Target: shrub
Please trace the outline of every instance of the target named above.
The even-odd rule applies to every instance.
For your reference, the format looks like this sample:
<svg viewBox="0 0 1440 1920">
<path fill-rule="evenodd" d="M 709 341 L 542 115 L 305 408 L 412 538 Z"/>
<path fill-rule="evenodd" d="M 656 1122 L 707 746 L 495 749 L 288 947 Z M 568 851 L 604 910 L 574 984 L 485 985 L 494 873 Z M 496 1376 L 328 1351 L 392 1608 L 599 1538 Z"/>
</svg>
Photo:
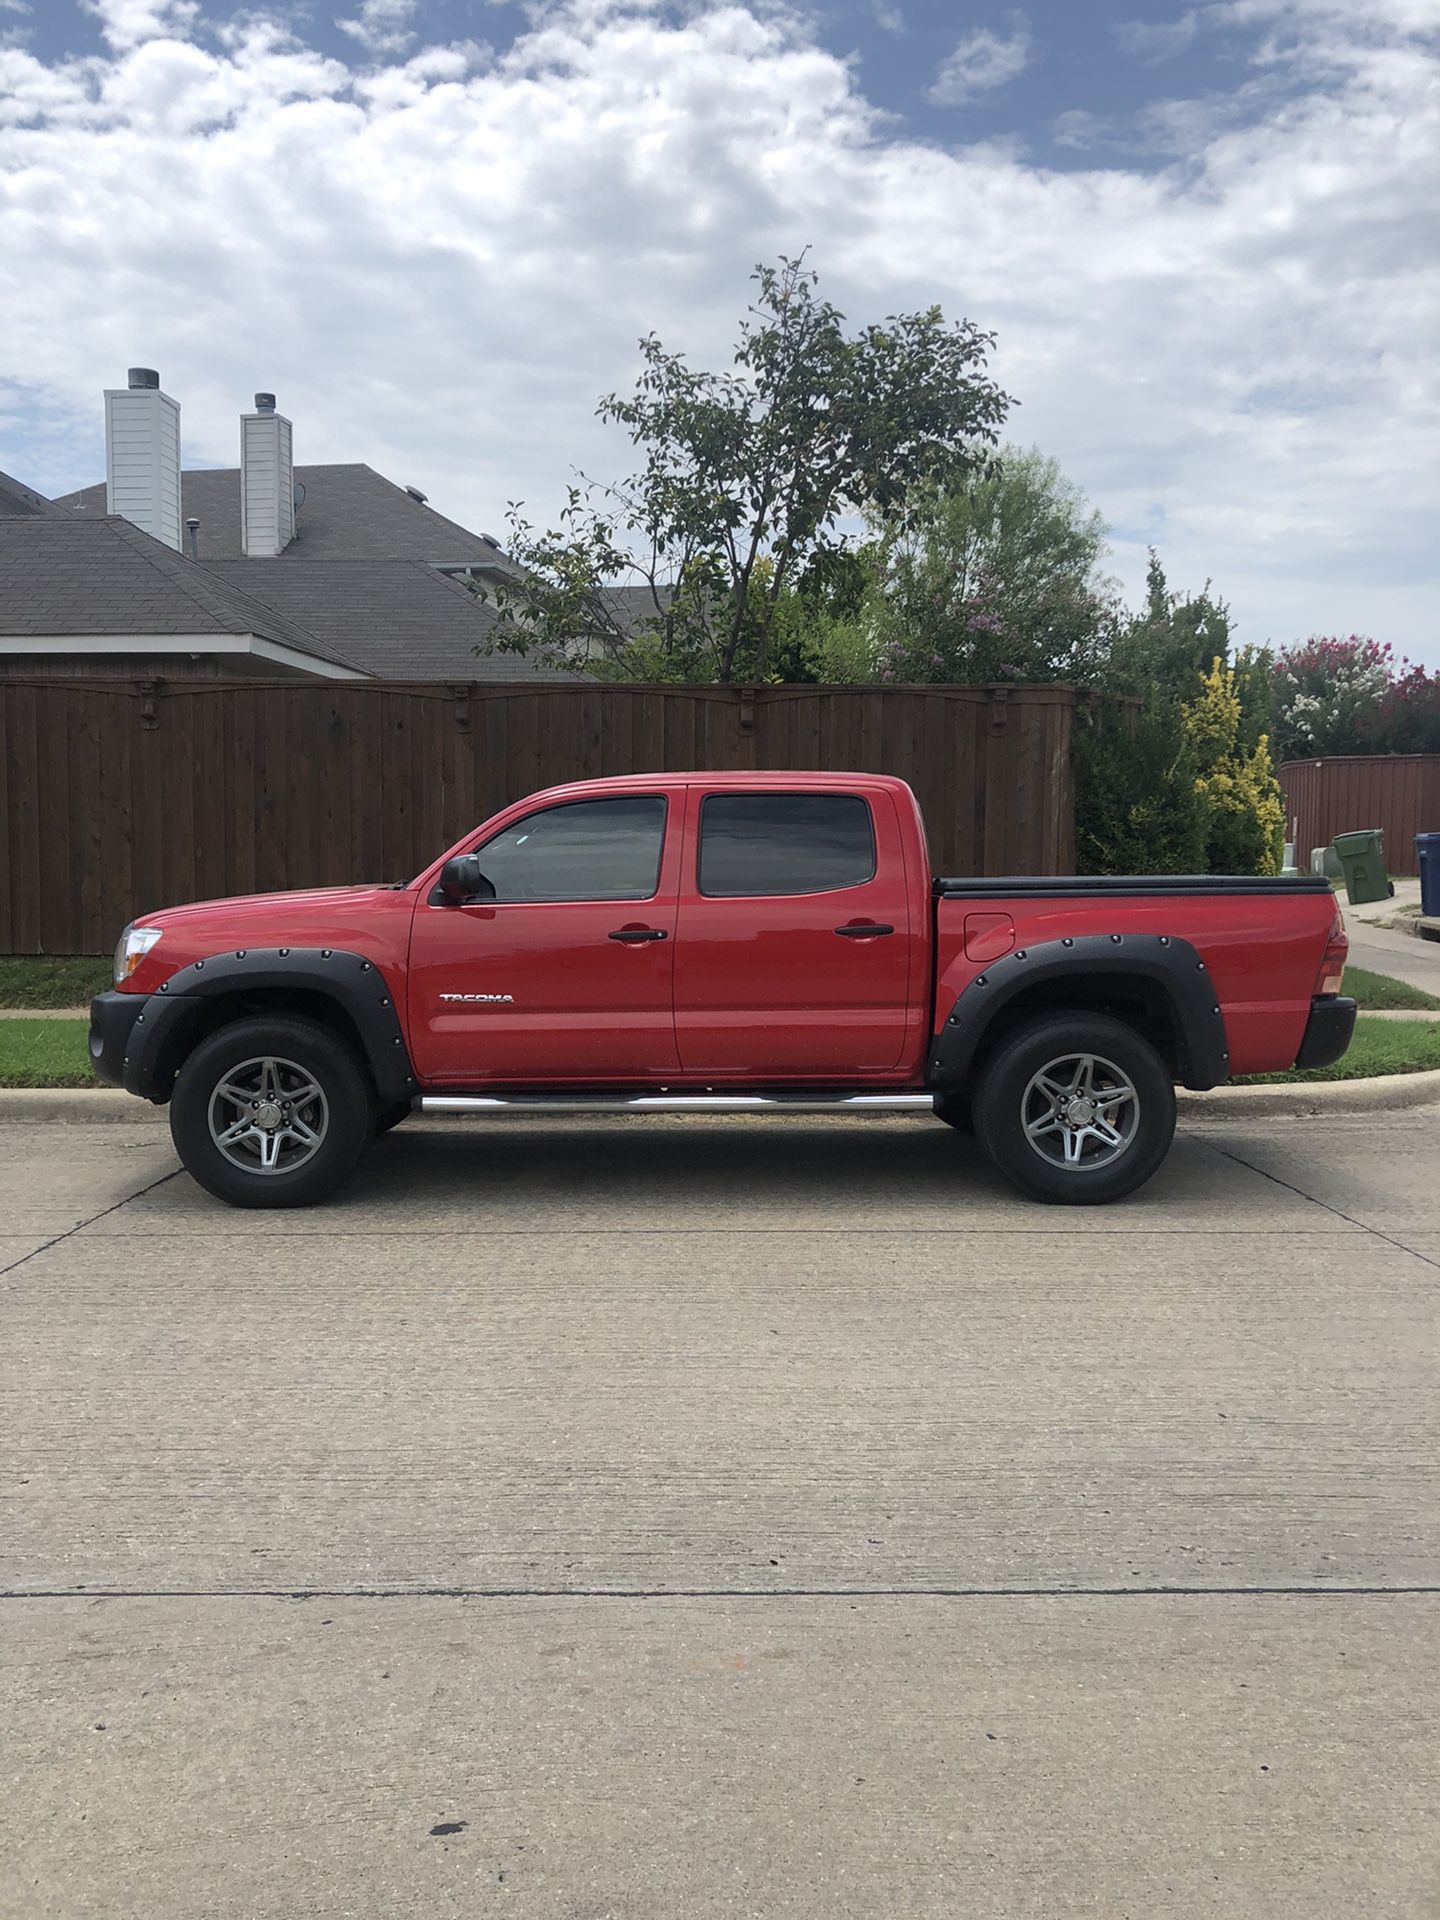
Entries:
<svg viewBox="0 0 1440 1920">
<path fill-rule="evenodd" d="M 1223 667 L 1217 657 L 1202 681 L 1200 693 L 1184 710 L 1184 724 L 1196 767 L 1196 787 L 1207 809 L 1206 871 L 1243 874 L 1277 874 L 1283 861 L 1284 818 L 1283 801 L 1263 732 L 1247 753 L 1242 737 L 1243 710 L 1234 670 Z"/>
<path fill-rule="evenodd" d="M 1096 707 L 1077 716 L 1074 759 L 1078 870 L 1096 874 L 1197 872 L 1205 867 L 1209 809 L 1197 783 L 1195 759 L 1178 708 L 1167 703 L 1128 717 L 1112 707 Z"/>
</svg>

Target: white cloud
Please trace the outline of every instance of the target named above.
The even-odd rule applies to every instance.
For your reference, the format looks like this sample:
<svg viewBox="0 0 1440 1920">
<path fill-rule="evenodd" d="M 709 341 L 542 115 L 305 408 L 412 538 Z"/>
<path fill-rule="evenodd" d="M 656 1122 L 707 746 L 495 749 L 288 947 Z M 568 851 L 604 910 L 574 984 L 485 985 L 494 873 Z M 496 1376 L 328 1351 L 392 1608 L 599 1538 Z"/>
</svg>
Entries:
<svg viewBox="0 0 1440 1920">
<path fill-rule="evenodd" d="M 877 25 L 885 32 L 895 35 L 901 35 L 907 30 L 903 13 L 897 5 L 889 4 L 887 0 L 871 0 L 872 13 Z"/>
<path fill-rule="evenodd" d="M 439 509 L 492 528 L 512 497 L 551 517 L 574 464 L 611 479 L 627 470 L 629 443 L 593 419 L 596 396 L 633 379 L 636 337 L 652 328 L 703 365 L 727 353 L 753 262 L 810 243 L 827 292 L 857 321 L 935 300 L 998 331 L 997 377 L 1024 401 L 1011 431 L 1052 451 L 1118 526 L 1117 568 L 1136 591 L 1153 536 L 1177 585 L 1216 579 L 1248 639 L 1370 629 L 1432 662 L 1439 411 L 1431 339 L 1440 290 L 1431 222 L 1440 174 L 1434 57 L 1409 29 L 1404 0 L 1381 0 L 1353 32 L 1341 6 L 1269 4 L 1264 113 L 1172 114 L 1173 165 L 1051 172 L 998 147 L 946 149 L 901 138 L 861 95 L 852 68 L 814 45 L 793 15 L 702 4 L 681 23 L 609 0 L 549 13 L 500 59 L 448 46 L 357 73 L 255 18 L 201 44 L 155 31 L 94 60 L 50 62 L 0 49 L 0 310 L 7 314 L 0 466 L 52 492 L 103 475 L 100 388 L 147 363 L 182 401 L 189 458 L 234 463 L 240 406 L 259 387 L 278 391 L 304 461 L 361 460 L 425 488 Z"/>
<path fill-rule="evenodd" d="M 941 66 L 927 97 L 937 105 L 964 105 L 979 94 L 1007 84 L 1026 68 L 1032 49 L 1032 36 L 1023 15 L 1014 17 L 1010 34 L 1003 36 L 988 29 L 976 29 L 961 39 Z"/>
<path fill-rule="evenodd" d="M 0 12 L 8 12 L 21 15 L 28 15 L 34 12 L 29 0 L 0 0 Z"/>
<path fill-rule="evenodd" d="M 1132 21 L 1116 23 L 1113 33 L 1120 52 L 1146 60 L 1159 61 L 1174 57 L 1186 51 L 1194 44 L 1199 26 L 1199 14 L 1193 7 L 1173 21 L 1160 22 Z"/>
<path fill-rule="evenodd" d="M 350 18 L 338 18 L 335 23 L 342 31 L 355 39 L 368 51 L 378 55 L 404 52 L 416 38 L 411 25 L 417 0 L 362 0 L 358 15 Z"/>
<path fill-rule="evenodd" d="M 162 38 L 185 39 L 199 16 L 199 0 L 82 0 L 85 10 L 99 18 L 104 38 L 117 53 L 127 53 L 147 41 Z"/>
</svg>

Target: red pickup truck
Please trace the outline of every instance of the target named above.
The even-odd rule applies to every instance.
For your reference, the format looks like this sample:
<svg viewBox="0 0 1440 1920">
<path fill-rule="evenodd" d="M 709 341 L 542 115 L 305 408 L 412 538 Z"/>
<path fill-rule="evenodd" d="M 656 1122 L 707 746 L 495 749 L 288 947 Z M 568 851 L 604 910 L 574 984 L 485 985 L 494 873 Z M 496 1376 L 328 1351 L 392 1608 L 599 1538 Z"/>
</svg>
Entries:
<svg viewBox="0 0 1440 1920">
<path fill-rule="evenodd" d="M 1339 994 L 1348 943 L 1328 883 L 1320 877 L 932 878 L 921 812 L 903 781 L 865 773 L 639 775 L 556 787 L 509 806 L 408 882 L 206 901 L 143 915 L 120 937 L 113 990 L 92 1002 L 90 1052 L 98 1077 L 169 1108 L 173 1140 L 182 1162 L 210 1193 L 241 1207 L 313 1203 L 342 1184 L 376 1134 L 419 1112 L 925 1110 L 974 1138 L 994 1166 L 1031 1197 L 1050 1202 L 1108 1202 L 1139 1188 L 1165 1159 L 1175 1124 L 1174 1083 L 1205 1090 L 1233 1075 L 1333 1062 L 1350 1042 L 1356 1006 Z"/>
</svg>

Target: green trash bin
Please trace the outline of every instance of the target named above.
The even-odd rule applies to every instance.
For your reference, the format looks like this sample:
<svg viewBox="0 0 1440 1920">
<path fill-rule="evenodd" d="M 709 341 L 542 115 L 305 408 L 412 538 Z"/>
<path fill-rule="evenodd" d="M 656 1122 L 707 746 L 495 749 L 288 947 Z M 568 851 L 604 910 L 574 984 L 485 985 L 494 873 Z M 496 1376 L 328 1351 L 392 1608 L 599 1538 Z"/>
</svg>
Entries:
<svg viewBox="0 0 1440 1920">
<path fill-rule="evenodd" d="M 1354 905 L 1384 900 L 1390 896 L 1391 888 L 1385 869 L 1381 829 L 1354 831 L 1336 835 L 1333 843 L 1342 867 L 1347 898 Z"/>
</svg>

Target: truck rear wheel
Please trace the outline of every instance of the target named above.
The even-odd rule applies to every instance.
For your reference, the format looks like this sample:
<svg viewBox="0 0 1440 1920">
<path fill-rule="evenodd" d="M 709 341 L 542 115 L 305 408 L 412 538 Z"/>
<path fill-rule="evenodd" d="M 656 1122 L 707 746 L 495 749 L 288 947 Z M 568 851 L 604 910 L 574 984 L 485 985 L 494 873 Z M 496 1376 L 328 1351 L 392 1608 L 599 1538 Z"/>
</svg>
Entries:
<svg viewBox="0 0 1440 1920">
<path fill-rule="evenodd" d="M 1108 1015 L 1076 1013 L 1041 1016 L 1012 1035 L 986 1065 L 975 1093 L 974 1110 L 977 1139 L 994 1166 L 1024 1192 L 1043 1202 L 1063 1204 L 1102 1204 L 1137 1190 L 1155 1173 L 1167 1155 L 1174 1133 L 1176 1102 L 1169 1073 L 1153 1047 L 1124 1022 Z"/>
<path fill-rule="evenodd" d="M 343 1183 L 374 1136 L 374 1099 L 368 1080 L 346 1046 L 324 1027 L 303 1019 L 259 1017 L 224 1026 L 199 1045 L 181 1069 L 170 1102 L 171 1138 L 185 1167 L 203 1188 L 231 1205 L 254 1208 L 280 1208 L 307 1205 L 326 1197 Z"/>
</svg>

